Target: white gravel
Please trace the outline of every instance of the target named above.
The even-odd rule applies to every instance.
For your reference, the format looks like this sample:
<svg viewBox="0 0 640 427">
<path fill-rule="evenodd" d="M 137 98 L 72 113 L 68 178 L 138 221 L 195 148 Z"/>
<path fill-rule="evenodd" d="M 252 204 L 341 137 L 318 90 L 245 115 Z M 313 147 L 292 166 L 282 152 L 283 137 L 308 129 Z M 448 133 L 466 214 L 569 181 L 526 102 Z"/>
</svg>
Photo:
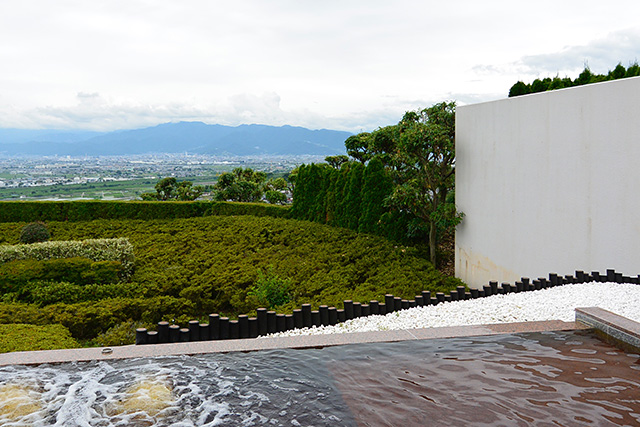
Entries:
<svg viewBox="0 0 640 427">
<path fill-rule="evenodd" d="M 386 315 L 375 315 L 354 319 L 332 326 L 324 326 L 298 329 L 282 333 L 271 334 L 270 336 L 287 336 L 340 333 L 437 327 L 554 320 L 575 321 L 575 307 L 600 307 L 640 323 L 640 285 L 632 284 L 604 283 L 590 283 L 565 285 L 541 290 L 490 296 L 473 300 L 457 301 L 441 303 L 435 306 L 418 307 L 391 313 Z"/>
</svg>

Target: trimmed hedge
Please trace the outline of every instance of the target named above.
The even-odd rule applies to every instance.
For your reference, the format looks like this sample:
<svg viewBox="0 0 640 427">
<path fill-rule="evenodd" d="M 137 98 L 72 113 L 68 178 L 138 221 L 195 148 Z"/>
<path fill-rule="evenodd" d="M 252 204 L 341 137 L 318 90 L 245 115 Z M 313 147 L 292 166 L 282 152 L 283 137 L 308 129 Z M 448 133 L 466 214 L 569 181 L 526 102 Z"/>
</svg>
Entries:
<svg viewBox="0 0 640 427">
<path fill-rule="evenodd" d="M 0 324 L 19 323 L 40 325 L 51 324 L 60 324 L 67 328 L 75 339 L 91 339 L 117 325 L 135 319 L 148 324 L 154 324 L 166 318 L 173 319 L 177 322 L 186 324 L 191 319 L 200 315 L 195 309 L 193 303 L 185 299 L 166 296 L 158 296 L 150 298 L 109 298 L 98 301 L 88 301 L 71 304 L 60 303 L 48 305 L 44 307 L 37 307 L 31 304 L 13 303 L 0 303 Z"/>
<path fill-rule="evenodd" d="M 0 265 L 0 292 L 23 292 L 32 286 L 34 282 L 69 282 L 78 287 L 93 284 L 111 284 L 119 282 L 123 268 L 118 261 L 100 261 L 94 262 L 88 258 L 70 258 L 46 260 L 41 261 L 32 259 L 20 260 L 14 260 Z"/>
<path fill-rule="evenodd" d="M 185 202 L 161 201 L 17 201 L 1 201 L 0 206 L 0 223 L 13 222 L 58 221 L 89 221 L 99 219 L 138 219 L 142 220 L 199 217 L 213 215 L 245 215 L 279 217 L 288 217 L 289 207 L 278 206 L 261 203 L 214 202 L 205 201 Z"/>
<path fill-rule="evenodd" d="M 0 246 L 0 264 L 16 260 L 46 260 L 66 258 L 86 258 L 93 261 L 117 261 L 121 263 L 123 268 L 123 274 L 126 278 L 130 277 L 134 269 L 134 256 L 133 247 L 127 238 L 116 238 L 114 239 L 91 239 L 79 241 L 53 241 L 28 244 Z"/>
<path fill-rule="evenodd" d="M 55 349 L 66 349 L 79 347 L 78 342 L 70 336 L 69 330 L 60 324 L 39 326 L 24 324 L 0 324 L 0 336 L 2 336 L 2 340 L 0 340 L 0 353 L 20 351 L 48 350 Z"/>
<path fill-rule="evenodd" d="M 130 298 L 143 296 L 144 291 L 139 284 L 133 283 L 118 283 L 96 284 L 81 285 L 65 282 L 42 282 L 31 282 L 12 293 L 7 293 L 2 296 L 2 300 L 26 302 L 43 306 L 58 303 L 65 303 L 69 304 L 87 301 L 97 301 L 103 299 L 121 297 Z"/>
</svg>

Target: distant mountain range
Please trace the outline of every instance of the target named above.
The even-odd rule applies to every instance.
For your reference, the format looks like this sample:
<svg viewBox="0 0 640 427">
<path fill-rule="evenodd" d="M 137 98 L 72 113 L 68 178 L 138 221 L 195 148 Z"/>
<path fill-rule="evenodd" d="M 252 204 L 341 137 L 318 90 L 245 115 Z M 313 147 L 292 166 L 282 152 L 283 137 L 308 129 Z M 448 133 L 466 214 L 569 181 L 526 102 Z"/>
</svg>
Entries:
<svg viewBox="0 0 640 427">
<path fill-rule="evenodd" d="M 39 130 L 0 129 L 0 155 L 63 155 L 80 156 L 125 155 L 159 153 L 192 153 L 227 156 L 276 155 L 328 155 L 345 154 L 344 141 L 353 134 L 347 132 L 322 129 L 314 130 L 286 125 L 279 127 L 264 125 L 242 125 L 234 127 L 219 125 L 210 125 L 200 122 L 164 123 L 157 126 L 134 130 L 107 132 Z"/>
</svg>

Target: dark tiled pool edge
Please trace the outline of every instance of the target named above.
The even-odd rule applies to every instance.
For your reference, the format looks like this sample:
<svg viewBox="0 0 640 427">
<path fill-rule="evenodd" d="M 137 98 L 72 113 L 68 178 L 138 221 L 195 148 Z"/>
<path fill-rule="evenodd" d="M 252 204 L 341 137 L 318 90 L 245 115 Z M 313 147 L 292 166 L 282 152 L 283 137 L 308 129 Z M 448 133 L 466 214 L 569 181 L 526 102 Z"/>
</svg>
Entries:
<svg viewBox="0 0 640 427">
<path fill-rule="evenodd" d="M 631 320 L 606 310 L 595 307 L 587 308 L 576 308 L 575 313 L 575 318 L 577 323 L 581 323 L 595 329 L 598 334 L 606 340 L 628 347 L 637 351 L 640 350 L 640 323 Z"/>
<path fill-rule="evenodd" d="M 78 361 L 105 360 L 145 357 L 191 355 L 211 353 L 243 352 L 276 349 L 293 349 L 316 348 L 349 344 L 393 342 L 401 341 L 505 334 L 510 333 L 584 329 L 588 327 L 576 322 L 549 321 L 480 325 L 385 331 L 359 332 L 354 333 L 247 339 L 215 341 L 202 341 L 168 344 L 130 345 L 110 348 L 111 352 L 105 353 L 103 348 L 85 348 L 62 350 L 19 352 L 0 354 L 0 366 L 21 364 L 25 365 L 49 363 L 60 363 Z"/>
</svg>

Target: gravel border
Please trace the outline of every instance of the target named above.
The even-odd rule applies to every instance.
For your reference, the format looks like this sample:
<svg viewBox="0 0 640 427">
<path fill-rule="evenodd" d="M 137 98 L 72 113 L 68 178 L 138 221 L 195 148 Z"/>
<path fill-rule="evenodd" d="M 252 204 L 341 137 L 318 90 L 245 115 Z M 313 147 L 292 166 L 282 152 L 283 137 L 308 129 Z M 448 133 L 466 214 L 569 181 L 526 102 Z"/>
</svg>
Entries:
<svg viewBox="0 0 640 427">
<path fill-rule="evenodd" d="M 520 322 L 559 320 L 569 322 L 575 320 L 575 309 L 579 307 L 599 307 L 640 323 L 640 285 L 623 283 L 601 282 L 591 282 L 579 284 L 571 284 L 533 291 L 492 296 L 471 300 L 447 302 L 433 306 L 417 307 L 395 312 L 385 315 L 375 315 L 348 320 L 336 325 L 305 328 L 267 335 L 273 337 L 377 331 L 400 330 L 423 328 L 510 323 Z"/>
</svg>

